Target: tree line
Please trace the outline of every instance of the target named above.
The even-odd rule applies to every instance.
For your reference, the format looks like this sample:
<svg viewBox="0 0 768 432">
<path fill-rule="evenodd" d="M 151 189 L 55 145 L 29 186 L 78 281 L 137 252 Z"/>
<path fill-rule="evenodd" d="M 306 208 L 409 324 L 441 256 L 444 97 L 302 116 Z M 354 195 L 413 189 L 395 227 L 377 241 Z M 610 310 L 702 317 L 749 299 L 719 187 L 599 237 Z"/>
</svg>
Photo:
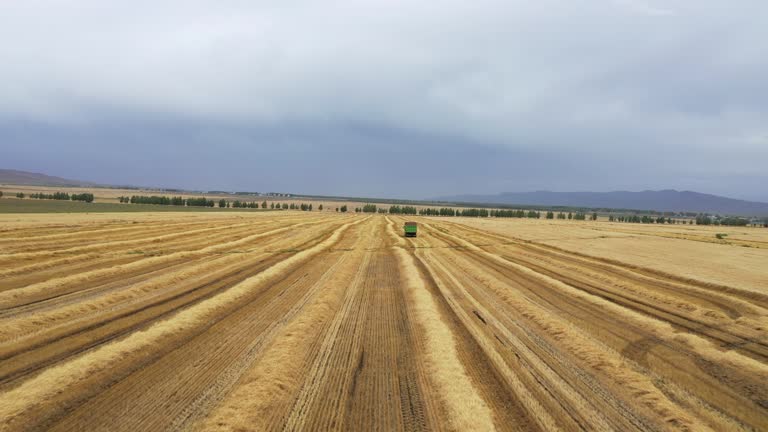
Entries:
<svg viewBox="0 0 768 432">
<path fill-rule="evenodd" d="M 180 196 L 172 196 L 174 197 L 151 195 L 153 196 L 134 195 L 132 196 L 122 196 L 118 197 L 119 202 L 123 203 L 138 204 L 164 205 L 181 206 L 214 207 L 216 203 L 212 200 L 204 197 L 194 198 L 184 198 Z"/>
<path fill-rule="evenodd" d="M 177 196 L 175 197 L 161 196 L 151 195 L 153 196 L 133 195 L 134 196 L 122 196 L 117 199 L 122 203 L 143 204 L 164 205 L 183 206 L 187 205 L 187 200 L 182 197 Z"/>
<path fill-rule="evenodd" d="M 677 224 L 679 220 L 673 219 L 668 217 L 666 218 L 662 216 L 655 217 L 647 215 L 640 216 L 638 215 L 618 215 L 620 216 L 609 215 L 609 222 L 623 222 L 627 223 L 658 224 Z M 694 223 L 691 220 L 690 224 Z"/>
<path fill-rule="evenodd" d="M 417 208 L 412 206 L 407 206 L 391 205 L 388 210 L 389 214 L 397 214 L 412 215 L 416 215 L 417 213 Z"/>
<path fill-rule="evenodd" d="M 217 206 L 221 208 L 265 209 L 269 208 L 273 210 L 290 210 L 313 211 L 313 204 L 299 203 L 277 203 L 273 202 L 269 203 L 265 200 L 260 203 L 255 201 L 251 202 L 236 200 L 230 202 L 222 198 L 218 202 L 204 197 L 184 198 L 180 196 L 173 197 L 152 195 L 153 196 L 132 195 L 134 196 L 123 196 L 117 197 L 120 203 L 184 206 L 209 207 L 212 208 Z M 318 205 L 317 210 L 323 210 L 323 205 Z"/>
<path fill-rule="evenodd" d="M 56 192 L 51 194 L 41 193 L 33 193 L 28 196 L 32 199 L 41 199 L 73 201 L 81 201 L 89 203 L 93 202 L 95 196 L 91 193 L 71 194 L 64 192 Z M 21 199 L 25 198 L 25 194 L 20 192 L 16 194 L 16 197 Z M 2 197 L 2 193 L 0 191 L 0 197 Z"/>
<path fill-rule="evenodd" d="M 95 196 L 91 193 L 82 193 L 80 194 L 72 194 L 71 196 L 71 200 L 76 201 L 81 201 L 89 203 L 93 202 Z"/>
<path fill-rule="evenodd" d="M 552 211 L 543 212 L 532 210 L 490 209 L 480 208 L 438 208 L 426 207 L 419 209 L 413 206 L 392 205 L 387 209 L 379 208 L 373 204 L 365 204 L 364 206 L 354 208 L 355 213 L 377 213 L 403 215 L 446 216 L 481 217 L 510 218 L 526 218 L 539 219 L 543 217 L 551 220 L 556 219 L 561 220 L 598 221 L 598 212 L 589 213 L 581 211 L 575 212 L 560 212 L 556 213 Z M 609 215 L 608 220 L 612 222 L 640 223 L 649 224 L 671 224 L 686 223 L 702 225 L 743 226 L 749 225 L 750 221 L 746 219 L 736 217 L 714 218 L 704 215 L 700 215 L 688 222 L 661 216 L 641 215 Z M 347 212 L 347 206 L 336 207 L 336 212 Z M 768 227 L 768 222 L 760 224 Z"/>
<path fill-rule="evenodd" d="M 457 216 L 457 210 L 450 208 L 421 208 L 418 213 L 421 215 L 434 216 Z M 416 213 L 411 213 L 414 214 Z"/>
<path fill-rule="evenodd" d="M 751 223 L 747 220 L 742 218 L 735 217 L 713 218 L 707 215 L 699 215 L 694 219 L 697 225 L 704 225 L 727 226 L 745 226 Z"/>
<path fill-rule="evenodd" d="M 655 223 L 659 224 L 668 223 L 673 223 L 671 218 L 665 218 L 662 216 L 654 218 L 654 217 L 646 215 L 641 216 L 637 215 L 623 215 L 617 216 L 609 215 L 609 221 L 612 222 L 639 223 L 648 224 Z"/>
<path fill-rule="evenodd" d="M 186 206 L 203 207 L 214 207 L 215 204 L 213 200 L 209 199 L 206 199 L 205 197 L 202 197 L 198 198 L 187 198 L 186 201 Z"/>
<path fill-rule="evenodd" d="M 255 202 L 247 202 L 238 200 L 234 200 L 231 204 L 226 200 L 223 199 L 219 201 L 219 208 L 259 208 L 259 203 Z M 262 208 L 266 208 L 266 201 L 261 202 Z"/>
<path fill-rule="evenodd" d="M 307 204 L 303 203 L 299 204 L 293 203 L 287 204 L 289 203 L 277 203 L 275 206 L 276 209 L 290 210 L 313 211 L 313 204 Z M 322 205 L 317 209 L 322 211 Z"/>
<path fill-rule="evenodd" d="M 65 192 L 56 192 L 52 194 L 38 193 L 33 193 L 28 196 L 32 199 L 41 199 L 64 200 L 70 200 L 70 195 Z"/>
<path fill-rule="evenodd" d="M 637 215 L 618 215 L 620 216 L 609 215 L 609 222 L 639 223 L 646 224 L 677 224 L 727 226 L 746 226 L 750 224 L 750 221 L 744 218 L 734 217 L 730 217 L 714 218 L 708 215 L 699 214 L 694 218 L 687 221 L 660 216 L 656 217 L 645 215 L 641 216 Z"/>
</svg>

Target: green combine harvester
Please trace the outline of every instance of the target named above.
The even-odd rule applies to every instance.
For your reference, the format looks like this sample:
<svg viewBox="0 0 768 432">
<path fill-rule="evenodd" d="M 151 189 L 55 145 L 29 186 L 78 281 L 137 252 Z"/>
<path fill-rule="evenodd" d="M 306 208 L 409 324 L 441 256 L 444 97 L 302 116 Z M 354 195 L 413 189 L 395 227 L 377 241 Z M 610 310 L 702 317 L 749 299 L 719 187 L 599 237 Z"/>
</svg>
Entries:
<svg viewBox="0 0 768 432">
<path fill-rule="evenodd" d="M 405 222 L 404 227 L 404 231 L 405 237 L 416 237 L 417 235 L 417 223 L 415 222 Z"/>
</svg>

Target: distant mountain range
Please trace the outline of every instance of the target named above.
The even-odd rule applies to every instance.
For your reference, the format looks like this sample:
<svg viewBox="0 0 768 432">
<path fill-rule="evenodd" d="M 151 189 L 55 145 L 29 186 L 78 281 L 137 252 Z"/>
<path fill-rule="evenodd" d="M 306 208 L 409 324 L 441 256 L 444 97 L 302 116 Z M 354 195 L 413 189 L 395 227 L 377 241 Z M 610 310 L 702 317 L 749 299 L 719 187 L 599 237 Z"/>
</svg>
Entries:
<svg viewBox="0 0 768 432">
<path fill-rule="evenodd" d="M 31 186 L 95 186 L 95 183 L 78 180 L 74 180 L 37 173 L 7 169 L 0 169 L 0 184 L 28 185 Z"/>
<path fill-rule="evenodd" d="M 561 192 L 541 191 L 516 193 L 510 192 L 493 195 L 461 195 L 437 198 L 437 200 L 451 202 L 514 205 L 565 206 L 572 207 L 628 209 L 685 212 L 704 212 L 728 215 L 759 216 L 768 215 L 768 203 L 748 201 L 689 191 L 665 190 L 637 192 L 622 191 L 604 192 Z"/>
</svg>

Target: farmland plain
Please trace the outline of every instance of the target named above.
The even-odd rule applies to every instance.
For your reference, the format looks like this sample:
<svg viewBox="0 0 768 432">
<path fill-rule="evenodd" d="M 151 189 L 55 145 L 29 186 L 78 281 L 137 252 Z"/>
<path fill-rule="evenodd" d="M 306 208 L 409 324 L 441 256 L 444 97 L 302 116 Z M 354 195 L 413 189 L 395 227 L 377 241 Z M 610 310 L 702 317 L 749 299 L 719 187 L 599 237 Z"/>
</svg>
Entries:
<svg viewBox="0 0 768 432">
<path fill-rule="evenodd" d="M 419 237 L 402 237 L 403 217 L 288 211 L 278 212 L 47 214 L 0 214 L 0 430 L 126 430 L 514 430 L 768 430 L 768 230 L 755 228 L 708 228 L 684 225 L 648 226 L 594 222 L 417 217 Z"/>
</svg>

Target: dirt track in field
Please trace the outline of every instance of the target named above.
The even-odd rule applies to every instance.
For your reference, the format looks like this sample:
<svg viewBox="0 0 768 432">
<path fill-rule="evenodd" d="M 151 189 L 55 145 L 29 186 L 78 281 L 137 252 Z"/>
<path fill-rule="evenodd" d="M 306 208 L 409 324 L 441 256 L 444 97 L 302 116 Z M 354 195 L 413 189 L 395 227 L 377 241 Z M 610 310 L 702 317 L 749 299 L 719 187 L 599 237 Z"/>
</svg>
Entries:
<svg viewBox="0 0 768 432">
<path fill-rule="evenodd" d="M 233 430 L 618 430 L 768 430 L 768 293 L 689 278 L 506 235 L 501 231 L 480 228 L 462 219 L 419 218 L 419 237 L 401 236 L 402 217 L 286 213 L 108 218 L 87 222 L 60 217 L 0 228 L 0 430 Z"/>
</svg>

